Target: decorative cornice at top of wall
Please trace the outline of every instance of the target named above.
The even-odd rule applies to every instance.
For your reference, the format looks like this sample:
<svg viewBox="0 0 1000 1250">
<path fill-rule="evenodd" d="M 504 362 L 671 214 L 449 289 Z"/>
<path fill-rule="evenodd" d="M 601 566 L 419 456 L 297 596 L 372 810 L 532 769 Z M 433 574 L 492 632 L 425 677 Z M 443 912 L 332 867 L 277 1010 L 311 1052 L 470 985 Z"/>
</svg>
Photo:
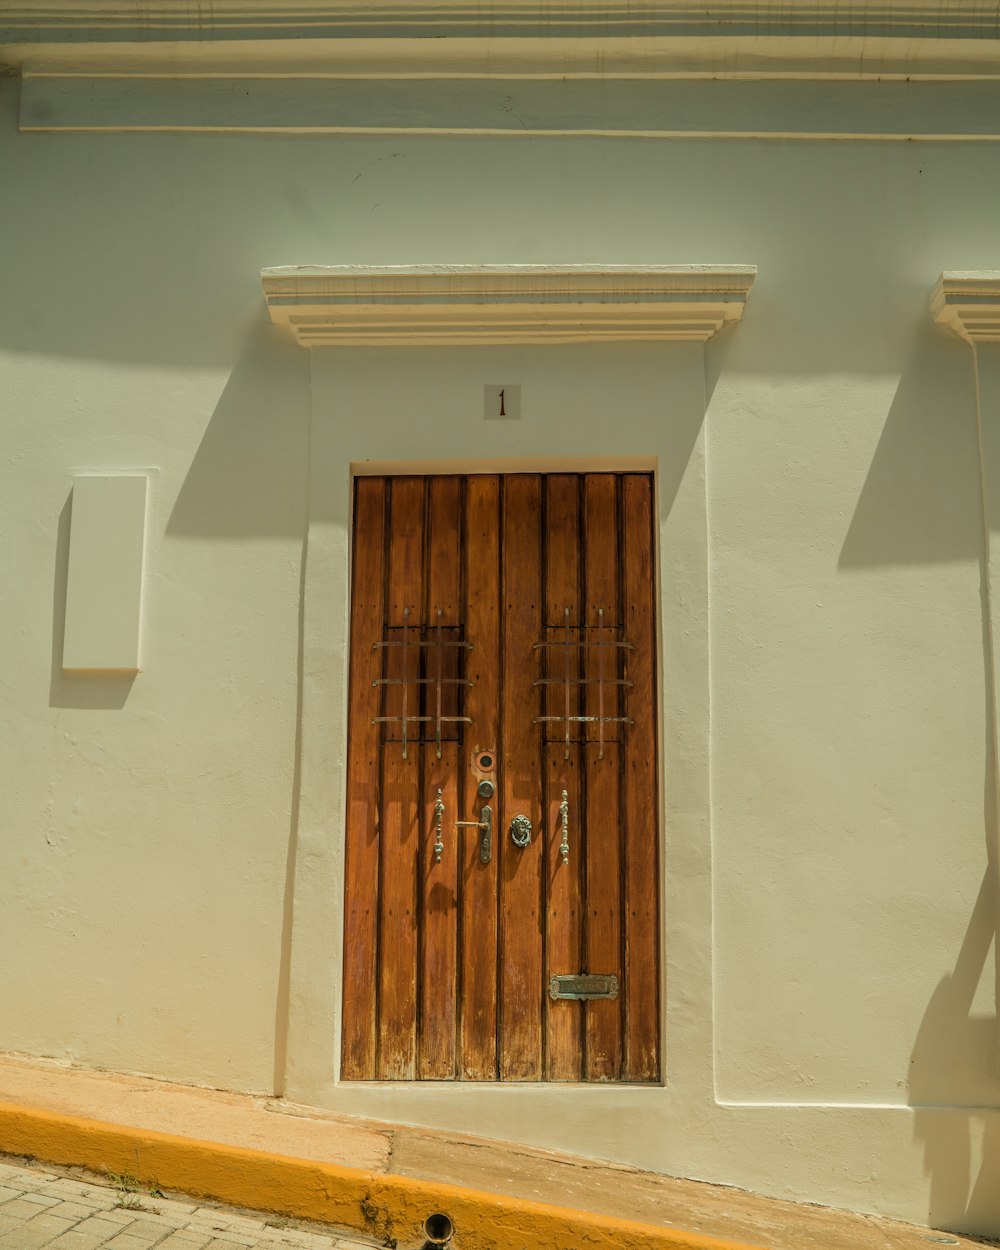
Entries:
<svg viewBox="0 0 1000 1250">
<path fill-rule="evenodd" d="M 936 322 L 971 343 L 1000 343 L 1000 271 L 977 271 L 946 271 L 941 274 L 931 295 L 931 310 Z"/>
<path fill-rule="evenodd" d="M 431 35 L 448 26 L 456 33 L 477 33 L 485 35 L 557 33 L 564 28 L 653 35 L 657 28 L 741 28 L 757 34 L 823 30 L 842 34 L 923 33 L 932 36 L 966 33 L 995 38 L 1000 28 L 1000 4 L 995 0 L 907 0 L 859 6 L 832 0 L 761 0 L 712 0 L 700 5 L 687 0 L 430 0 L 254 0 L 216 0 L 209 6 L 182 5 L 164 0 L 124 4 L 119 0 L 23 0 L 5 5 L 0 30 L 114 34 L 121 37 L 160 38 L 179 33 L 195 38 L 238 37 L 240 31 L 335 33 L 342 28 L 368 29 L 374 34 L 393 28 Z"/>
<path fill-rule="evenodd" d="M 478 77 L 531 75 L 628 76 L 687 75 L 837 77 L 1000 77 L 1000 0 L 909 0 L 861 5 L 804 0 L 763 1 L 711 0 L 701 7 L 686 0 L 449 0 L 294 0 L 216 0 L 208 6 L 158 2 L 114 3 L 109 0 L 24 0 L 0 5 L 0 65 L 14 70 L 87 73 L 188 71 L 226 73 L 348 71 L 386 75 L 465 74 Z"/>
</svg>

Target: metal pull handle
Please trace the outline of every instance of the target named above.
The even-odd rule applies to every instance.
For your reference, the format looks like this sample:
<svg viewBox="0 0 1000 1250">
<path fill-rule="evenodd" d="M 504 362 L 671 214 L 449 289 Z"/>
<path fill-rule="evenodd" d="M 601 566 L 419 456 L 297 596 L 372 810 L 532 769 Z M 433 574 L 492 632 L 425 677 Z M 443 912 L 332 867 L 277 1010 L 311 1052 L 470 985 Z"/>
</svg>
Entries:
<svg viewBox="0 0 1000 1250">
<path fill-rule="evenodd" d="M 569 860 L 569 848 L 568 835 L 569 813 L 568 792 L 564 789 L 562 792 L 562 798 L 560 806 L 561 831 L 562 837 L 559 849 L 562 857 L 563 864 L 568 864 Z"/>
<path fill-rule="evenodd" d="M 433 849 L 436 863 L 441 863 L 444 846 L 442 838 L 442 827 L 445 808 L 442 797 L 442 789 L 438 787 L 436 801 L 434 806 L 435 828 L 435 841 Z"/>
<path fill-rule="evenodd" d="M 481 819 L 472 821 L 455 821 L 455 827 L 472 827 L 481 830 L 480 843 L 480 862 L 488 865 L 492 856 L 492 844 L 493 814 L 491 805 L 484 805 L 481 810 Z"/>
</svg>

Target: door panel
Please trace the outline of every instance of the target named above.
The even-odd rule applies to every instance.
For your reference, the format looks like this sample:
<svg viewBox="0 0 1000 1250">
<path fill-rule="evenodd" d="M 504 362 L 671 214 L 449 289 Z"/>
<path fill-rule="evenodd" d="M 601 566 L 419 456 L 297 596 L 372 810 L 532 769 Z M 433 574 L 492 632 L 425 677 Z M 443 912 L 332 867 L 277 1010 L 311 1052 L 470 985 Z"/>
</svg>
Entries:
<svg viewBox="0 0 1000 1250">
<path fill-rule="evenodd" d="M 342 1075 L 346 1079 L 613 1080 L 652 1081 L 659 1076 L 658 928 L 652 481 L 648 474 L 523 475 L 357 479 L 352 608 Z M 549 978 L 590 972 L 616 981 L 614 997 L 563 997 L 586 988 L 576 982 L 551 998 Z M 492 849 L 485 854 L 481 823 L 487 808 L 493 816 Z M 511 837 L 512 820 L 530 821 L 530 836 Z"/>
<path fill-rule="evenodd" d="M 466 614 L 467 637 L 473 647 L 467 654 L 467 674 L 472 684 L 466 690 L 466 710 L 469 717 L 463 762 L 477 760 L 484 752 L 496 759 L 499 743 L 500 673 L 500 478 L 476 475 L 467 479 L 465 560 L 467 601 Z M 461 1055 L 459 1070 L 465 1079 L 494 1080 L 497 1074 L 498 872 L 498 826 L 495 830 L 493 854 L 487 864 L 480 859 L 478 830 L 462 828 L 457 839 L 462 863 L 461 998 Z M 478 773 L 468 776 L 464 771 L 460 819 L 472 818 L 479 807 L 473 801 Z"/>
<path fill-rule="evenodd" d="M 536 475 L 519 475 L 506 478 L 503 525 L 503 658 L 501 754 L 502 771 L 499 842 L 501 865 L 501 1079 L 536 1080 L 541 1077 L 542 993 L 541 858 L 542 776 L 539 764 L 538 731 L 533 722 L 537 697 L 538 652 L 533 648 L 541 633 L 541 478 Z M 506 833 L 515 816 L 528 817 L 533 831 L 529 845 L 519 848 Z"/>
<path fill-rule="evenodd" d="M 634 1081 L 653 1081 L 659 1076 L 659 988 L 658 959 L 659 943 L 657 830 L 658 800 L 656 769 L 657 720 L 655 710 L 654 566 L 652 496 L 645 479 L 627 476 L 622 481 L 624 529 L 628 539 L 624 546 L 622 562 L 626 636 L 634 648 L 625 654 L 631 724 L 624 738 L 624 818 L 625 954 L 624 1001 L 625 1041 L 625 1078 Z"/>
<path fill-rule="evenodd" d="M 441 742 L 426 742 L 423 746 L 423 851 L 418 869 L 421 886 L 420 997 L 420 1077 L 434 1079 L 451 1079 L 455 1073 L 456 1052 L 458 856 L 454 836 L 444 836 L 443 815 L 459 810 L 459 741 L 444 740 L 446 723 L 442 723 Z M 437 477 L 429 479 L 426 616 L 431 631 L 456 630 L 461 624 L 462 483 L 458 477 Z M 458 676 L 457 649 L 434 646 L 426 649 L 425 678 L 425 715 L 456 716 L 457 712 L 457 687 L 436 679 Z M 437 794 L 443 806 L 440 859 L 435 851 Z"/>
<path fill-rule="evenodd" d="M 581 914 L 583 891 L 581 746 L 567 739 L 572 723 L 567 719 L 563 725 L 546 721 L 545 746 L 546 830 L 561 832 L 548 836 L 546 863 L 546 953 L 548 966 L 554 970 L 584 968 Z M 575 475 L 551 475 L 546 482 L 546 540 L 547 544 L 545 608 L 546 636 L 567 638 L 567 626 L 578 619 L 580 609 L 581 565 L 579 478 Z M 551 1080 L 578 1081 L 582 1076 L 583 1017 L 579 1002 L 566 999 L 554 1001 L 546 994 L 547 1048 L 546 1077 Z M 544 715 L 569 717 L 582 714 L 580 675 L 580 653 L 567 645 L 561 650 L 543 648 Z M 561 813 L 563 791 L 566 795 L 566 835 L 569 848 L 565 861 L 561 851 L 563 818 Z"/>
<path fill-rule="evenodd" d="M 351 632 L 352 640 L 366 639 L 367 645 L 358 645 L 352 653 L 349 703 L 350 749 L 348 753 L 346 875 L 344 977 L 343 995 L 342 1070 L 356 1077 L 372 1079 L 376 1065 L 376 1013 L 371 1009 L 377 974 L 380 868 L 378 819 L 381 748 L 381 728 L 372 718 L 374 682 L 381 676 L 382 655 L 370 642 L 381 636 L 384 616 L 384 558 L 387 488 L 385 479 L 358 478 L 355 494 Z"/>
<path fill-rule="evenodd" d="M 385 684 L 382 688 L 384 716 L 399 718 L 398 728 L 390 721 L 383 736 L 381 803 L 381 880 L 378 984 L 380 1007 L 379 1017 L 378 1074 L 382 1080 L 411 1079 L 415 1076 L 416 1040 L 419 850 L 421 839 L 421 751 L 413 740 L 421 703 L 419 635 L 413 638 L 423 619 L 424 479 L 399 477 L 390 484 L 388 571 L 385 593 L 386 613 Z"/>
<path fill-rule="evenodd" d="M 619 751 L 608 739 L 621 739 L 620 726 L 607 719 L 618 715 L 620 656 L 618 573 L 620 544 L 617 527 L 617 479 L 611 475 L 591 475 L 584 479 L 584 521 L 585 539 L 584 616 L 580 627 L 590 646 L 584 649 L 587 758 L 585 785 L 584 825 L 588 833 L 585 856 L 587 922 L 585 952 L 586 968 L 621 976 L 621 856 L 617 831 L 621 828 Z M 585 1079 L 594 1080 L 616 1079 L 621 1063 L 621 1004 L 617 999 L 586 1002 Z"/>
</svg>

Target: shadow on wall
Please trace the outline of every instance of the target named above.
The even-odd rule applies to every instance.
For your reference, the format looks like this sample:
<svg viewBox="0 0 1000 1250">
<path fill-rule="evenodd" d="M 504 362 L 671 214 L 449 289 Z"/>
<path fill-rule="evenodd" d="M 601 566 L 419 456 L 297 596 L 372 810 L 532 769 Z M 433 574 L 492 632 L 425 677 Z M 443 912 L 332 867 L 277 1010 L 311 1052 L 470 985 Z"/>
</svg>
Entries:
<svg viewBox="0 0 1000 1250">
<path fill-rule="evenodd" d="M 841 557 L 842 565 L 917 560 L 908 543 L 928 544 L 921 558 L 944 560 L 978 552 L 980 564 L 980 604 L 984 666 L 984 725 L 986 769 L 982 802 L 987 866 L 953 970 L 941 979 L 922 1018 L 910 1059 L 909 1100 L 914 1109 L 914 1137 L 923 1144 L 925 1173 L 929 1176 L 928 1223 L 955 1231 L 996 1236 L 1000 1198 L 1000 964 L 998 957 L 1000 850 L 998 843 L 998 797 L 994 780 L 996 691 L 991 645 L 988 554 L 982 539 L 982 509 L 967 508 L 969 535 L 964 537 L 949 501 L 978 492 L 961 463 L 980 463 L 975 431 L 972 360 L 964 346 L 929 332 L 924 338 L 898 390 Z M 895 514 L 886 510 L 886 500 L 909 499 L 911 505 Z M 991 985 L 981 987 L 993 950 Z M 883 546 L 876 538 L 884 526 Z"/>
<path fill-rule="evenodd" d="M 167 534 L 191 538 L 280 537 L 305 538 L 306 510 L 309 366 L 308 355 L 271 325 L 264 308 L 260 309 L 183 483 L 167 525 Z M 136 673 L 64 671 L 62 665 L 72 506 L 71 490 L 59 515 L 53 576 L 52 639 L 49 707 L 85 709 L 123 709 L 135 680 Z"/>
<path fill-rule="evenodd" d="M 982 1235 L 997 1235 L 997 1205 L 1000 1192 L 1000 1116 L 996 1112 L 998 1069 L 1000 1065 L 1000 1026 L 996 1015 L 975 1015 L 972 1004 L 997 935 L 996 864 L 989 862 L 955 967 L 940 981 L 921 1022 L 910 1061 L 910 1102 L 914 1109 L 914 1136 L 924 1146 L 924 1167 L 930 1181 L 928 1220 L 931 1226 Z M 990 996 L 997 1002 L 996 986 Z"/>
<path fill-rule="evenodd" d="M 914 330 L 913 343 L 876 446 L 837 562 L 840 571 L 979 560 L 981 588 L 978 607 L 981 618 L 985 677 L 983 695 L 986 771 L 982 817 L 987 860 L 983 878 L 954 967 L 941 979 L 926 1008 L 911 1051 L 907 1100 L 913 1109 L 914 1139 L 922 1145 L 929 1186 L 927 1219 L 931 1226 L 965 1233 L 996 1236 L 1000 1196 L 1000 986 L 990 948 L 996 949 L 998 924 L 998 813 L 993 781 L 995 699 L 990 677 L 990 621 L 979 487 L 979 453 L 976 429 L 973 365 L 967 347 L 924 320 Z M 990 985 L 981 984 L 988 969 Z"/>
<path fill-rule="evenodd" d="M 287 1058 L 293 904 L 300 795 L 304 586 L 308 501 L 310 374 L 309 353 L 272 325 L 262 303 L 181 486 L 166 527 L 168 537 L 187 539 L 286 539 L 299 541 L 298 617 L 297 621 L 295 739 L 291 757 L 292 767 L 290 812 L 284 870 L 279 961 L 274 1016 L 273 1094 L 283 1095 Z"/>
<path fill-rule="evenodd" d="M 262 302 L 182 485 L 167 524 L 167 535 L 192 538 L 305 537 L 308 455 L 309 353 L 296 345 L 291 337 L 272 325 Z"/>
<path fill-rule="evenodd" d="M 71 490 L 59 515 L 53 582 L 53 610 L 52 645 L 49 706 L 55 708 L 100 709 L 120 709 L 124 706 L 136 676 L 134 672 L 121 673 L 109 671 L 64 671 L 62 666 L 72 504 Z"/>
<path fill-rule="evenodd" d="M 923 319 L 914 334 L 914 346 L 903 370 L 838 561 L 839 569 L 888 565 L 925 564 L 977 557 L 982 547 L 981 525 L 966 508 L 958 516 L 953 503 L 978 489 L 974 383 L 968 348 Z"/>
</svg>

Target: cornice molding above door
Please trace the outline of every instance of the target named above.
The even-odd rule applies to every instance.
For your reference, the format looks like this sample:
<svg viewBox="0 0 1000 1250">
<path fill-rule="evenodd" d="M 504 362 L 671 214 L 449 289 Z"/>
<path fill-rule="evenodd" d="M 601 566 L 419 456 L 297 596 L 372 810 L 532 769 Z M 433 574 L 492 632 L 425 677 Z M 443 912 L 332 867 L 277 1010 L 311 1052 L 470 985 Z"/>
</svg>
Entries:
<svg viewBox="0 0 1000 1250">
<path fill-rule="evenodd" d="M 271 320 L 291 332 L 301 346 L 510 344 L 633 341 L 704 341 L 741 316 L 757 271 L 752 265 L 606 266 L 491 265 L 487 266 L 281 267 L 262 270 L 262 284 Z"/>
<path fill-rule="evenodd" d="M 941 274 L 931 295 L 931 309 L 935 322 L 972 343 L 1000 343 L 1000 271 L 992 270 L 975 271 L 946 271 Z"/>
</svg>

